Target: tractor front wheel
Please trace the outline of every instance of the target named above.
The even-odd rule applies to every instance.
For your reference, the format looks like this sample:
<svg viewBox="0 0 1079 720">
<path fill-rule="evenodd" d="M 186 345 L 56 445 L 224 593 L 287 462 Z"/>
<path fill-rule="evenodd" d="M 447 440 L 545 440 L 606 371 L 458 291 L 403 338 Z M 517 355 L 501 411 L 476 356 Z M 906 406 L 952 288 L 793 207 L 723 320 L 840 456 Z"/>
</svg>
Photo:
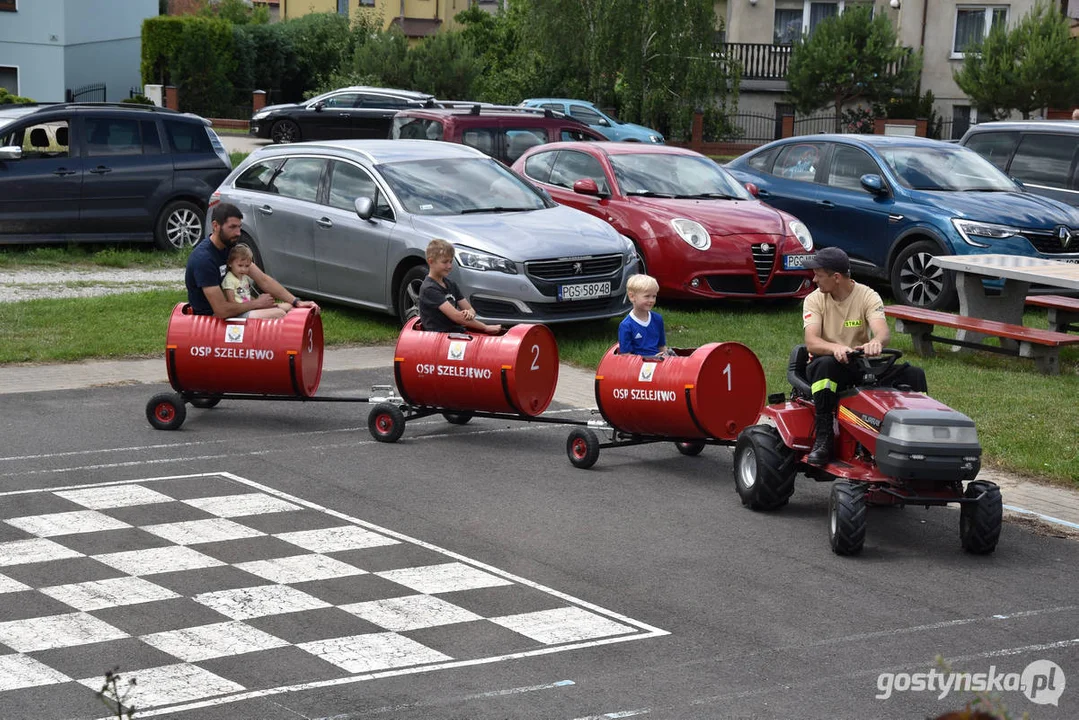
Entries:
<svg viewBox="0 0 1079 720">
<path fill-rule="evenodd" d="M 1002 524 L 1002 499 L 999 487 L 994 483 L 983 481 L 973 481 L 968 484 L 963 496 L 969 499 L 978 498 L 976 502 L 962 503 L 960 519 L 960 536 L 963 549 L 973 554 L 988 554 L 993 552 L 998 542 Z"/>
<path fill-rule="evenodd" d="M 864 486 L 846 482 L 835 482 L 832 486 L 829 502 L 829 539 L 833 551 L 840 555 L 854 555 L 860 552 L 864 545 L 867 521 L 867 506 Z"/>
</svg>

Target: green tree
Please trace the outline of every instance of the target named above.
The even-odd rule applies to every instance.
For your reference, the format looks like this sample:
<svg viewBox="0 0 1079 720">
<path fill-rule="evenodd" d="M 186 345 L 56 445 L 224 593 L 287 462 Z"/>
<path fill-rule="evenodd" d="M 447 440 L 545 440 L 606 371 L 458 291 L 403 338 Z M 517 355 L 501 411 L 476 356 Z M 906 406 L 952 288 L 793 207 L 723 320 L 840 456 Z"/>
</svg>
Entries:
<svg viewBox="0 0 1079 720">
<path fill-rule="evenodd" d="M 471 44 L 466 41 L 460 32 L 442 32 L 426 38 L 408 51 L 408 63 L 412 89 L 431 93 L 440 98 L 457 99 L 470 99 L 474 97 L 474 85 L 482 69 L 481 61 L 474 53 Z"/>
<path fill-rule="evenodd" d="M 966 48 L 964 65 L 954 72 L 955 82 L 970 98 L 980 114 L 997 120 L 1008 116 L 1010 110 L 1018 110 L 1027 119 L 1034 112 L 1047 107 L 1068 107 L 1079 97 L 1075 79 L 1079 74 L 1079 45 L 1070 35 L 1068 22 L 1050 3 L 1040 2 L 1009 31 L 1001 26 L 994 27 L 984 40 Z"/>
<path fill-rule="evenodd" d="M 221 18 L 238 25 L 255 24 L 268 24 L 270 20 L 269 8 L 264 5 L 254 6 L 244 2 L 244 0 L 215 0 L 206 3 L 200 12 L 200 15 Z"/>
<path fill-rule="evenodd" d="M 882 13 L 872 17 L 868 6 L 856 6 L 819 23 L 811 36 L 804 36 L 793 44 L 788 72 L 789 95 L 797 110 L 806 113 L 831 105 L 836 115 L 836 132 L 839 128 L 843 104 L 856 100 L 878 103 L 897 95 L 907 95 L 914 91 L 921 69 L 921 55 L 898 45 L 896 33 L 889 19 Z"/>
<path fill-rule="evenodd" d="M 386 87 L 405 88 L 411 87 L 407 61 L 408 43 L 402 31 L 396 27 L 392 27 L 387 31 L 374 33 L 359 47 L 355 49 L 353 65 L 353 71 L 357 77 L 365 78 L 365 82 Z"/>
<path fill-rule="evenodd" d="M 524 98 L 528 88 L 525 77 L 527 64 L 521 54 L 520 29 L 523 25 L 523 3 L 517 1 L 498 13 L 489 13 L 474 5 L 454 17 L 456 21 L 463 24 L 462 37 L 471 47 L 480 64 L 480 73 L 474 84 L 475 99 L 494 103 L 513 104 Z"/>
</svg>

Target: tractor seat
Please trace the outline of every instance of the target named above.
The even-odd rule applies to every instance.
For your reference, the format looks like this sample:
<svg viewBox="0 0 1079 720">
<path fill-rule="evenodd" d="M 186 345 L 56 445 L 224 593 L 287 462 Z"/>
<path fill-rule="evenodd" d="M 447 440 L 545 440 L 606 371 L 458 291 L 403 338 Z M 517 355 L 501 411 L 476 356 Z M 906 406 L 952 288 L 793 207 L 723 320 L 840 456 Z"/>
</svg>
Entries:
<svg viewBox="0 0 1079 720">
<path fill-rule="evenodd" d="M 812 399 L 811 387 L 806 377 L 806 369 L 809 359 L 809 354 L 805 344 L 795 346 L 791 352 L 788 365 L 787 378 L 793 389 L 793 394 L 807 399 Z"/>
</svg>

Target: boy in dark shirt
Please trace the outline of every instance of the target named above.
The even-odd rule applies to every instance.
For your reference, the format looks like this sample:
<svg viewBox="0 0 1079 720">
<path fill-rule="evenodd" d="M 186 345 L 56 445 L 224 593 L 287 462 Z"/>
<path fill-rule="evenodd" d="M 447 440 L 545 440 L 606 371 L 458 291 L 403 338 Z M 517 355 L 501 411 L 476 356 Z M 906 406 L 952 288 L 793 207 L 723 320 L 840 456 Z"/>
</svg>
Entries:
<svg viewBox="0 0 1079 720">
<path fill-rule="evenodd" d="M 443 332 L 463 332 L 467 329 L 495 335 L 503 330 L 501 325 L 487 325 L 475 319 L 475 312 L 468 301 L 462 297 L 459 287 L 447 276 L 452 268 L 455 250 L 448 241 L 433 238 L 426 248 L 426 255 L 429 271 L 419 290 L 419 313 L 422 329 L 426 331 Z"/>
</svg>

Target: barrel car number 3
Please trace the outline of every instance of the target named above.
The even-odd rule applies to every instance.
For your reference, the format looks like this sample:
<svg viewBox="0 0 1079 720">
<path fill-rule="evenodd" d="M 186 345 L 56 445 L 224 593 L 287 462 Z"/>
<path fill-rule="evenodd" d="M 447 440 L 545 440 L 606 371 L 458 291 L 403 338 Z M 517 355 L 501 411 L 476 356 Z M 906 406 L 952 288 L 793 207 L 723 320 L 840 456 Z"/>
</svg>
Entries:
<svg viewBox="0 0 1079 720">
<path fill-rule="evenodd" d="M 598 283 L 587 283 L 568 285 L 560 285 L 558 291 L 558 297 L 559 301 L 563 301 L 587 299 L 606 296 L 610 294 L 611 290 L 611 282 L 600 282 Z"/>
</svg>

